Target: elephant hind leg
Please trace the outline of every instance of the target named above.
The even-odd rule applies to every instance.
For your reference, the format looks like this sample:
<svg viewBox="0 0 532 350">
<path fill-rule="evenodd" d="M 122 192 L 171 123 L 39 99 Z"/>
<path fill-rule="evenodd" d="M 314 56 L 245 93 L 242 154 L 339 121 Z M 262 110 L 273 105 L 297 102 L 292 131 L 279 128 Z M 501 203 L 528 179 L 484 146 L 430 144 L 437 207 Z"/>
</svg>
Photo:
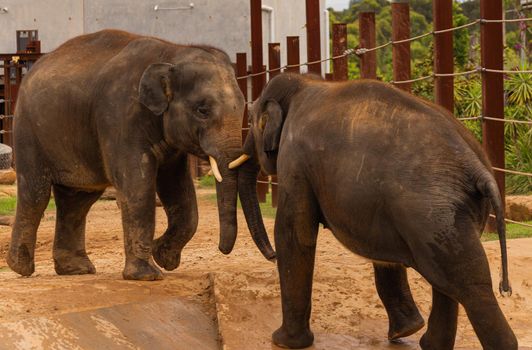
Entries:
<svg viewBox="0 0 532 350">
<path fill-rule="evenodd" d="M 388 336 L 389 340 L 394 340 L 411 335 L 421 329 L 425 324 L 424 320 L 419 311 L 413 299 L 407 279 L 407 272 L 405 267 L 399 264 L 382 264 L 374 263 L 375 282 L 378 294 L 386 310 L 389 320 L 389 329 Z"/>
<path fill-rule="evenodd" d="M 464 307 L 476 333 L 484 349 L 500 349 L 517 350 L 517 341 L 500 308 L 494 295 L 487 257 L 477 236 L 471 225 L 466 225 L 472 227 L 464 232 L 459 232 L 454 227 L 438 232 L 443 234 L 438 235 L 439 241 L 430 240 L 414 243 L 412 251 L 414 256 L 416 268 L 432 285 L 435 291 L 433 310 L 429 319 L 428 331 L 422 339 L 421 345 L 423 349 L 451 349 L 454 343 L 456 323 L 456 302 L 461 303 Z"/>
<path fill-rule="evenodd" d="M 85 232 L 86 216 L 90 208 L 93 204 L 101 195 L 104 191 L 90 192 L 85 192 L 54 184 L 53 188 L 57 209 L 56 227 L 53 251 L 54 266 L 57 274 L 62 275 L 92 274 L 97 271 L 88 257 L 85 248 Z"/>
<path fill-rule="evenodd" d="M 10 268 L 17 273 L 24 276 L 29 276 L 35 271 L 34 256 L 37 230 L 41 219 L 50 199 L 51 179 L 49 172 L 37 163 L 21 164 L 22 159 L 17 159 L 17 191 L 18 195 L 15 220 L 12 231 L 12 235 L 7 258 L 7 263 Z M 22 158 L 29 155 L 19 151 L 17 157 Z"/>
</svg>

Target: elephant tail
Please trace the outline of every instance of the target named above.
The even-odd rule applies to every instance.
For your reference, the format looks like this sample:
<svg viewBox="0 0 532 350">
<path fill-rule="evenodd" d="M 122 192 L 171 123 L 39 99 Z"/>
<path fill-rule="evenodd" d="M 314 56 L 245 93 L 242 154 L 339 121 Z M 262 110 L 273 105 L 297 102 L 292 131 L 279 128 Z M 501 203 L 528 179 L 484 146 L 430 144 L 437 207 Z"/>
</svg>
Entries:
<svg viewBox="0 0 532 350">
<path fill-rule="evenodd" d="M 494 177 L 489 171 L 484 170 L 478 179 L 476 185 L 477 189 L 482 193 L 484 197 L 488 198 L 494 211 L 496 219 L 497 233 L 498 233 L 501 252 L 502 275 L 499 287 L 500 295 L 509 296 L 512 294 L 512 289 L 509 281 L 508 272 L 507 245 L 506 247 L 506 228 L 504 216 L 504 208 L 498 187 Z"/>
</svg>

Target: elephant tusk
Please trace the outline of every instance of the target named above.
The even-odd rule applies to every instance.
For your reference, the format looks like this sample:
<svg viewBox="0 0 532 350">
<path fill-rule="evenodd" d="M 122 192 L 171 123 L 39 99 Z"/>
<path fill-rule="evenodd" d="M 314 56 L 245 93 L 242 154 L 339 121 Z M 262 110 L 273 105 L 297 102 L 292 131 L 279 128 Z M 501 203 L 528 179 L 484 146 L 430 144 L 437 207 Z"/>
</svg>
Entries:
<svg viewBox="0 0 532 350">
<path fill-rule="evenodd" d="M 228 169 L 233 169 L 238 167 L 248 160 L 249 158 L 250 160 L 250 156 L 246 154 L 242 154 L 241 156 L 229 163 L 228 167 L 230 168 Z"/>
<path fill-rule="evenodd" d="M 211 156 L 209 156 L 209 160 L 212 172 L 217 181 L 221 183 L 222 181 L 222 177 L 219 170 L 216 160 Z"/>
</svg>

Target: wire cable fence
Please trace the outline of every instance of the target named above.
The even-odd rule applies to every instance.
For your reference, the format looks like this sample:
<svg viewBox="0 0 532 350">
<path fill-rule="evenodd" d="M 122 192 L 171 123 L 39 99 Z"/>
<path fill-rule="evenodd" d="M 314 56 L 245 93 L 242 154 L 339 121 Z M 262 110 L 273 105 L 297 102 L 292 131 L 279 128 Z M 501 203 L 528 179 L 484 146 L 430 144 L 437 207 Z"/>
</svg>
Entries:
<svg viewBox="0 0 532 350">
<path fill-rule="evenodd" d="M 274 69 L 264 69 L 261 71 L 237 77 L 237 80 L 246 79 L 271 73 L 281 72 L 291 68 L 298 68 L 315 64 L 332 61 L 354 55 L 360 57 L 367 53 L 383 49 L 390 46 L 407 43 L 425 38 L 425 37 L 434 36 L 467 28 L 477 25 L 481 25 L 489 23 L 504 23 L 527 22 L 532 21 L 532 17 L 527 18 L 509 19 L 478 19 L 468 23 L 458 26 L 440 30 L 435 30 L 405 39 L 397 40 L 391 40 L 383 44 L 370 48 L 361 47 L 355 48 L 348 48 L 342 54 L 319 60 L 306 62 L 298 64 L 285 65 Z M 388 82 L 395 85 L 419 82 L 440 77 L 447 77 L 468 76 L 477 74 L 488 73 L 504 74 L 508 75 L 513 74 L 532 74 L 532 70 L 515 70 L 495 69 L 479 66 L 467 71 L 448 73 L 436 73 L 406 80 L 394 81 L 393 80 Z M 459 117 L 458 120 L 463 121 L 468 121 L 485 120 L 524 125 L 532 125 L 532 120 L 523 120 L 498 118 L 479 115 L 472 117 Z M 532 177 L 532 173 L 515 170 L 493 167 L 493 170 L 509 174 L 523 176 Z M 257 183 L 272 185 L 279 185 L 269 177 L 268 181 L 258 180 Z M 532 227 L 532 225 L 512 220 L 505 218 L 505 221 L 516 224 L 528 227 Z M 252 106 L 252 102 L 248 102 L 248 108 Z M 249 127 L 242 129 L 249 130 Z"/>
<path fill-rule="evenodd" d="M 343 54 L 338 55 L 319 60 L 290 65 L 285 65 L 281 67 L 272 69 L 266 69 L 259 72 L 247 74 L 242 76 L 238 76 L 237 80 L 247 79 L 257 76 L 265 75 L 269 73 L 281 72 L 289 68 L 297 68 L 335 60 L 353 55 L 361 56 L 366 53 L 382 49 L 389 46 L 393 45 L 406 43 L 421 39 L 428 36 L 451 32 L 473 26 L 478 24 L 491 23 L 502 23 L 523 22 L 532 21 L 532 17 L 527 18 L 494 20 L 488 19 L 478 19 L 466 24 L 446 29 L 433 31 L 405 39 L 395 41 L 391 40 L 381 45 L 371 48 L 352 48 L 345 50 Z M 445 77 L 465 75 L 483 72 L 488 72 L 508 74 L 532 73 L 532 70 L 503 70 L 491 69 L 483 67 L 477 67 L 470 71 L 451 73 L 434 73 L 430 75 L 408 80 L 396 81 L 390 81 L 390 83 L 397 84 L 409 83 L 428 79 L 436 77 Z"/>
<path fill-rule="evenodd" d="M 504 220 L 509 223 L 515 224 L 526 227 L 532 228 L 532 224 L 527 224 L 529 223 L 517 221 L 506 218 Z M 495 215 L 491 214 L 488 215 L 492 218 L 496 218 Z"/>
</svg>

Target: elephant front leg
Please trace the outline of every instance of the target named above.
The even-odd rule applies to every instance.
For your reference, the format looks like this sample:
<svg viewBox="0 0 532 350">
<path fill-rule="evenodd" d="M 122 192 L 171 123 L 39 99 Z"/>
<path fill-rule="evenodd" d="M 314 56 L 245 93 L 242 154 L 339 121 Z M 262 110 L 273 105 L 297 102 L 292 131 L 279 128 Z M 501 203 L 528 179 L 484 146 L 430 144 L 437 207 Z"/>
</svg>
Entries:
<svg viewBox="0 0 532 350">
<path fill-rule="evenodd" d="M 124 240 L 126 260 L 126 265 L 123 272 L 123 278 L 127 280 L 159 280 L 163 279 L 163 275 L 159 268 L 155 266 L 152 260 L 152 251 L 151 247 L 154 234 L 155 208 L 155 193 L 153 192 L 151 196 L 146 195 L 141 197 L 135 196 L 131 196 L 121 202 L 122 218 L 124 230 Z"/>
<path fill-rule="evenodd" d="M 433 300 L 431 313 L 430 313 L 427 330 L 420 340 L 420 345 L 422 349 L 427 350 L 437 349 L 438 350 L 452 350 L 454 346 L 457 328 L 458 308 L 458 303 L 433 287 L 432 291 L 433 295 L 432 300 Z"/>
<path fill-rule="evenodd" d="M 287 196 L 280 187 L 278 208 L 275 226 L 275 242 L 276 246 L 281 289 L 283 321 L 281 327 L 273 333 L 273 342 L 279 346 L 291 348 L 303 348 L 309 346 L 313 343 L 314 337 L 309 326 L 309 322 L 311 311 L 311 305 L 312 283 L 318 226 L 318 216 L 313 203 L 305 196 L 301 192 L 297 194 L 297 198 L 291 199 L 290 204 L 286 201 Z"/>
<path fill-rule="evenodd" d="M 123 273 L 124 279 L 135 280 L 163 280 L 163 275 L 159 268 L 154 265 L 152 258 L 152 244 L 155 226 L 155 186 L 156 172 L 155 161 L 144 155 L 141 159 L 135 159 L 135 154 L 131 153 L 131 158 L 126 160 L 128 171 L 116 171 L 115 182 L 122 215 L 122 221 L 124 232 L 125 257 L 126 263 Z"/>
<path fill-rule="evenodd" d="M 166 212 L 168 220 L 168 227 L 164 234 L 153 242 L 153 255 L 154 259 L 158 265 L 169 271 L 176 269 L 180 263 L 181 252 L 183 248 L 193 236 L 196 231 L 198 222 L 198 212 L 194 186 L 189 170 L 187 157 L 183 156 L 179 160 L 174 162 L 159 169 L 157 180 L 157 192 Z"/>
<path fill-rule="evenodd" d="M 380 264 L 374 263 L 375 281 L 376 287 L 379 295 L 388 315 L 389 321 L 389 327 L 388 336 L 389 340 L 394 340 L 399 338 L 408 336 L 416 332 L 424 326 L 424 320 L 419 311 L 413 299 L 408 282 L 406 268 L 397 264 Z"/>
</svg>

